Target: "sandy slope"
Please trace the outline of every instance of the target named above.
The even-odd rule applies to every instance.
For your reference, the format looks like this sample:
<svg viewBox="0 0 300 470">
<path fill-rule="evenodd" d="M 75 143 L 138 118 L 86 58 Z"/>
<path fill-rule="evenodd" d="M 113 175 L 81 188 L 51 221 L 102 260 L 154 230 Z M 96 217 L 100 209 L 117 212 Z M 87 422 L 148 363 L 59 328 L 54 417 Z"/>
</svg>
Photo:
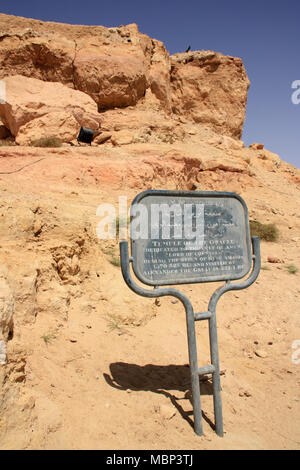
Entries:
<svg viewBox="0 0 300 470">
<path fill-rule="evenodd" d="M 300 220 L 299 171 L 283 163 L 279 167 L 251 152 L 252 175 L 219 169 L 202 173 L 197 184 L 199 189 L 237 191 L 246 201 L 252 218 L 276 223 L 280 231 L 279 243 L 262 243 L 262 263 L 270 269 L 262 270 L 258 282 L 246 291 L 225 294 L 218 306 L 218 325 L 222 379 L 225 436 L 222 440 L 214 434 L 211 384 L 207 382 L 202 385 L 202 403 L 204 422 L 204 437 L 198 437 L 193 433 L 185 320 L 183 306 L 170 297 L 157 301 L 138 297 L 126 287 L 119 268 L 110 264 L 110 250 L 118 250 L 117 243 L 99 241 L 96 236 L 96 207 L 103 202 L 117 204 L 119 195 L 126 195 L 130 202 L 137 193 L 148 188 L 187 189 L 192 179 L 191 162 L 186 156 L 197 155 L 193 147 L 155 146 L 140 145 L 117 148 L 91 148 L 50 150 L 6 147 L 0 150 L 1 172 L 9 172 L 30 164 L 18 172 L 0 175 L 0 215 L 2 219 L 0 248 L 1 270 L 9 282 L 15 298 L 14 331 L 8 343 L 8 363 L 0 367 L 1 388 L 0 449 L 300 449 L 299 412 L 299 365 L 292 363 L 292 343 L 300 338 L 299 325 L 300 274 L 290 274 L 285 266 L 293 264 L 300 268 Z M 210 296 L 217 284 L 183 286 L 198 312 L 205 310 Z M 197 328 L 200 366 L 209 364 L 208 329 L 203 321 Z M 284 260 L 284 264 L 267 264 L 268 255 Z M 250 151 L 240 150 L 239 162 L 244 160 Z M 211 154 L 218 151 L 211 146 Z"/>
</svg>

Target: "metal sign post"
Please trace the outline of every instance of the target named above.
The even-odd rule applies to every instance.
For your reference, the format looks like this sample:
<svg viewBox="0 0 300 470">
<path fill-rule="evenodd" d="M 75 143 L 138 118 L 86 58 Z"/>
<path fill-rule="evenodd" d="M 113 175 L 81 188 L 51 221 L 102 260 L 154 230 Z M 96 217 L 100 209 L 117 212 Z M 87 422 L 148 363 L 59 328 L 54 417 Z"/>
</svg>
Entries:
<svg viewBox="0 0 300 470">
<path fill-rule="evenodd" d="M 255 282 L 260 272 L 260 243 L 257 237 L 252 237 L 252 250 L 251 245 L 247 208 L 245 202 L 235 193 L 213 192 L 157 191 L 145 191 L 137 196 L 131 205 L 131 221 L 138 219 L 139 234 L 136 230 L 137 224 L 131 223 L 131 257 L 129 257 L 128 245 L 127 241 L 120 242 L 120 257 L 123 278 L 132 291 L 142 296 L 153 298 L 168 296 L 173 296 L 180 300 L 185 307 L 187 330 L 195 434 L 202 435 L 202 419 L 199 376 L 212 374 L 215 425 L 216 433 L 223 437 L 223 426 L 221 392 L 216 313 L 217 302 L 226 291 L 245 289 Z M 185 294 L 173 288 L 159 286 L 221 281 L 227 282 L 212 295 L 206 312 L 195 313 L 191 302 Z M 211 365 L 199 368 L 198 363 L 195 327 L 195 322 L 209 320 L 209 332 Z M 145 289 L 134 282 L 130 269 L 131 262 L 136 277 L 143 283 L 154 287 L 154 290 Z M 250 276 L 241 282 L 232 284 L 232 280 L 243 279 L 253 266 Z"/>
</svg>

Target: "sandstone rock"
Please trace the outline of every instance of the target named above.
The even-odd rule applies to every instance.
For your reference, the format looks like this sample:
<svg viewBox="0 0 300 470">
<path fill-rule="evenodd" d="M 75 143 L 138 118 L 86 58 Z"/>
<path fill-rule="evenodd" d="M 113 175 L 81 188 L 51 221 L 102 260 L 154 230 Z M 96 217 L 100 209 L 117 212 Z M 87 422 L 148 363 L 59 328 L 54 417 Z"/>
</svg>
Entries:
<svg viewBox="0 0 300 470">
<path fill-rule="evenodd" d="M 124 145 L 129 144 L 133 142 L 133 135 L 132 133 L 125 130 L 120 130 L 122 131 L 116 132 L 114 133 L 111 138 L 111 141 L 115 146 L 120 145 Z"/>
<path fill-rule="evenodd" d="M 80 271 L 80 262 L 79 257 L 82 249 L 80 246 L 72 245 L 63 245 L 51 249 L 53 258 L 56 264 L 56 269 L 60 279 L 66 284 L 71 284 L 75 285 L 78 281 L 77 276 Z"/>
<path fill-rule="evenodd" d="M 25 381 L 26 375 L 25 369 L 26 363 L 26 353 L 21 343 L 17 342 L 13 342 L 13 343 L 10 349 L 10 354 L 6 369 L 6 375 L 10 382 L 15 382 L 17 383 Z"/>
<path fill-rule="evenodd" d="M 225 171 L 235 172 L 242 173 L 246 173 L 247 171 L 247 166 L 245 162 L 241 160 L 237 160 L 226 158 L 222 158 L 224 159 L 210 159 L 202 161 L 200 168 L 203 171 L 207 171 L 209 170 L 214 171 L 218 169 Z"/>
<path fill-rule="evenodd" d="M 244 143 L 243 141 L 234 139 L 228 136 L 222 136 L 222 141 L 220 145 L 220 147 L 227 149 L 238 150 L 244 148 Z"/>
<path fill-rule="evenodd" d="M 279 264 L 284 263 L 284 261 L 276 257 L 268 257 L 267 261 L 270 263 L 275 264 Z"/>
<path fill-rule="evenodd" d="M 116 109 L 107 111 L 102 114 L 103 120 L 101 127 L 104 130 L 110 132 L 110 128 L 116 131 L 113 136 L 117 139 L 122 136 L 117 136 L 118 132 L 124 131 L 124 135 L 128 132 L 132 134 L 133 142 L 135 143 L 150 142 L 159 142 L 172 143 L 176 141 L 181 141 L 184 139 L 185 133 L 184 129 L 175 121 L 168 117 L 159 109 L 154 111 L 146 106 L 138 106 L 133 109 L 122 111 Z"/>
<path fill-rule="evenodd" d="M 135 24 L 114 28 L 106 28 L 102 26 L 81 26 L 58 23 L 44 23 L 38 20 L 17 17 L 1 14 L 0 19 L 0 35 L 1 39 L 0 50 L 0 78 L 17 73 L 47 81 L 60 82 L 74 88 L 74 61 L 80 54 L 96 50 L 97 54 L 103 54 L 109 57 L 108 51 L 113 48 L 123 52 L 134 50 L 142 56 L 146 55 L 147 49 L 150 60 L 150 48 L 151 40 L 145 35 L 139 33 L 138 28 Z"/>
<path fill-rule="evenodd" d="M 6 86 L 6 104 L 0 104 L 0 116 L 3 122 L 10 130 L 13 135 L 17 136 L 20 128 L 34 119 L 41 118 L 50 113 L 63 111 L 71 114 L 78 119 L 80 126 L 82 123 L 82 115 L 90 115 L 92 120 L 98 112 L 96 103 L 87 95 L 77 90 L 73 90 L 59 83 L 54 83 L 46 82 L 32 78 L 24 77 L 20 75 L 14 75 L 4 79 Z"/>
<path fill-rule="evenodd" d="M 17 144 L 22 145 L 30 145 L 35 140 L 45 137 L 54 136 L 58 138 L 63 142 L 69 142 L 76 139 L 80 129 L 80 125 L 70 112 L 61 111 L 59 112 L 51 112 L 32 120 L 21 126 L 17 135 L 16 140 Z"/>
<path fill-rule="evenodd" d="M 122 107 L 135 105 L 140 98 L 144 96 L 147 84 L 146 71 L 143 61 L 137 57 L 126 55 L 106 55 L 97 51 L 81 50 L 76 57 L 74 64 L 74 80 L 77 88 L 90 95 L 98 105 L 100 109 L 106 109 L 116 107 Z"/>
<path fill-rule="evenodd" d="M 153 39 L 154 50 L 152 54 L 151 63 L 151 67 L 149 77 L 150 88 L 152 92 L 161 103 L 163 108 L 168 112 L 170 112 L 172 107 L 171 98 L 171 86 L 170 77 L 171 65 L 170 58 L 162 42 Z"/>
<path fill-rule="evenodd" d="M 16 18 L 5 15 L 0 15 L 0 79 L 16 73 L 46 81 L 58 82 L 88 93 L 103 109 L 116 106 L 121 107 L 135 104 L 145 93 L 145 89 L 149 86 L 148 77 L 154 45 L 149 37 L 139 32 L 137 25 L 133 24 L 116 28 L 106 28 L 102 26 L 82 26 L 53 23 L 45 30 L 43 22 L 24 18 Z"/>
<path fill-rule="evenodd" d="M 111 138 L 112 134 L 108 132 L 105 132 L 101 133 L 92 141 L 97 144 L 101 144 L 105 142 Z"/>
<path fill-rule="evenodd" d="M 62 36 L 58 36 L 54 33 L 46 34 L 42 34 L 34 29 L 26 28 L 26 20 L 23 26 L 16 27 L 13 20 L 10 33 L 6 15 L 1 15 L 0 22 L 0 30 L 5 31 L 5 34 L 1 33 L 0 52 L 0 62 L 1 66 L 0 75 L 0 79 L 10 75 L 21 74 L 25 76 L 39 79 L 47 81 L 59 82 L 73 86 L 73 64 L 75 49 L 75 42 Z"/>
<path fill-rule="evenodd" d="M 187 53 L 182 53 L 171 56 L 171 78 L 172 108 L 174 113 L 185 116 L 197 123 L 209 125 L 217 133 L 240 139 L 245 118 L 247 94 L 250 83 L 241 59 L 220 54 L 212 51 L 196 51 Z"/>
<path fill-rule="evenodd" d="M 280 167 L 282 162 L 281 161 L 280 157 L 276 154 L 267 150 L 268 149 L 263 149 L 262 153 L 261 151 L 264 160 L 268 160 L 270 162 L 278 168 Z"/>
<path fill-rule="evenodd" d="M 249 147 L 250 148 L 256 150 L 263 150 L 264 148 L 264 144 L 260 143 L 252 143 L 254 144 L 250 144 Z"/>
<path fill-rule="evenodd" d="M 148 107 L 156 106 L 170 114 L 175 113 L 183 121 L 206 125 L 218 133 L 240 139 L 244 120 L 249 82 L 241 59 L 227 56 L 210 51 L 196 51 L 170 56 L 162 43 L 139 32 L 136 24 L 112 28 L 106 28 L 102 26 L 82 26 L 53 23 L 48 27 L 41 21 L 23 18 L 16 18 L 0 14 L 0 79 L 16 74 L 49 82 L 57 82 L 87 93 L 97 104 L 99 109 L 105 110 L 117 107 L 134 106 L 141 102 L 145 103 Z M 81 118 L 73 113 L 79 124 L 94 129 L 97 121 L 85 107 L 89 115 Z M 34 114 L 35 119 L 45 113 Z M 35 104 L 36 112 L 39 108 L 39 104 Z M 28 119 L 24 119 L 21 125 L 25 124 Z M 58 95 L 57 104 L 61 101 Z"/>
<path fill-rule="evenodd" d="M 81 127 L 86 127 L 94 131 L 94 135 L 98 135 L 100 133 L 100 129 L 102 121 L 102 117 L 99 113 L 87 112 L 86 112 L 82 109 L 77 109 L 77 108 L 71 111 L 74 117 L 80 126 Z"/>
</svg>

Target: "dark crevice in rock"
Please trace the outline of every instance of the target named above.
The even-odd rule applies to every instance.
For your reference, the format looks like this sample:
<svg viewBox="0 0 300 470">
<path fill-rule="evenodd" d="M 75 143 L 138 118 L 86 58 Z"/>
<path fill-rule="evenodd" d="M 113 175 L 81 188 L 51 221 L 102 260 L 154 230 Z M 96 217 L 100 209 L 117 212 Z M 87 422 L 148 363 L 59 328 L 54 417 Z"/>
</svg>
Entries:
<svg viewBox="0 0 300 470">
<path fill-rule="evenodd" d="M 72 76 L 73 88 L 76 89 L 77 89 L 75 78 L 75 66 L 74 64 L 76 59 L 77 51 L 77 43 L 75 38 L 74 40 L 74 57 L 72 61 L 71 68 L 72 66 Z"/>
</svg>

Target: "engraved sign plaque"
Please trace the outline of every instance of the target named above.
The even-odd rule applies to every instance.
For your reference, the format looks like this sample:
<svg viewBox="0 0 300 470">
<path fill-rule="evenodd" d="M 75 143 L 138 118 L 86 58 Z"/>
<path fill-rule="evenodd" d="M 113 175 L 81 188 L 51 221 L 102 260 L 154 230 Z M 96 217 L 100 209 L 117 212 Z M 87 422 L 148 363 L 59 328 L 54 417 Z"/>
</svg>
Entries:
<svg viewBox="0 0 300 470">
<path fill-rule="evenodd" d="M 133 269 L 137 278 L 145 284 L 154 286 L 197 283 L 241 279 L 249 272 L 252 264 L 252 258 L 251 245 L 247 206 L 241 197 L 234 193 L 218 192 L 159 191 L 149 190 L 138 195 L 134 200 L 131 207 L 131 250 L 133 261 Z"/>
</svg>

